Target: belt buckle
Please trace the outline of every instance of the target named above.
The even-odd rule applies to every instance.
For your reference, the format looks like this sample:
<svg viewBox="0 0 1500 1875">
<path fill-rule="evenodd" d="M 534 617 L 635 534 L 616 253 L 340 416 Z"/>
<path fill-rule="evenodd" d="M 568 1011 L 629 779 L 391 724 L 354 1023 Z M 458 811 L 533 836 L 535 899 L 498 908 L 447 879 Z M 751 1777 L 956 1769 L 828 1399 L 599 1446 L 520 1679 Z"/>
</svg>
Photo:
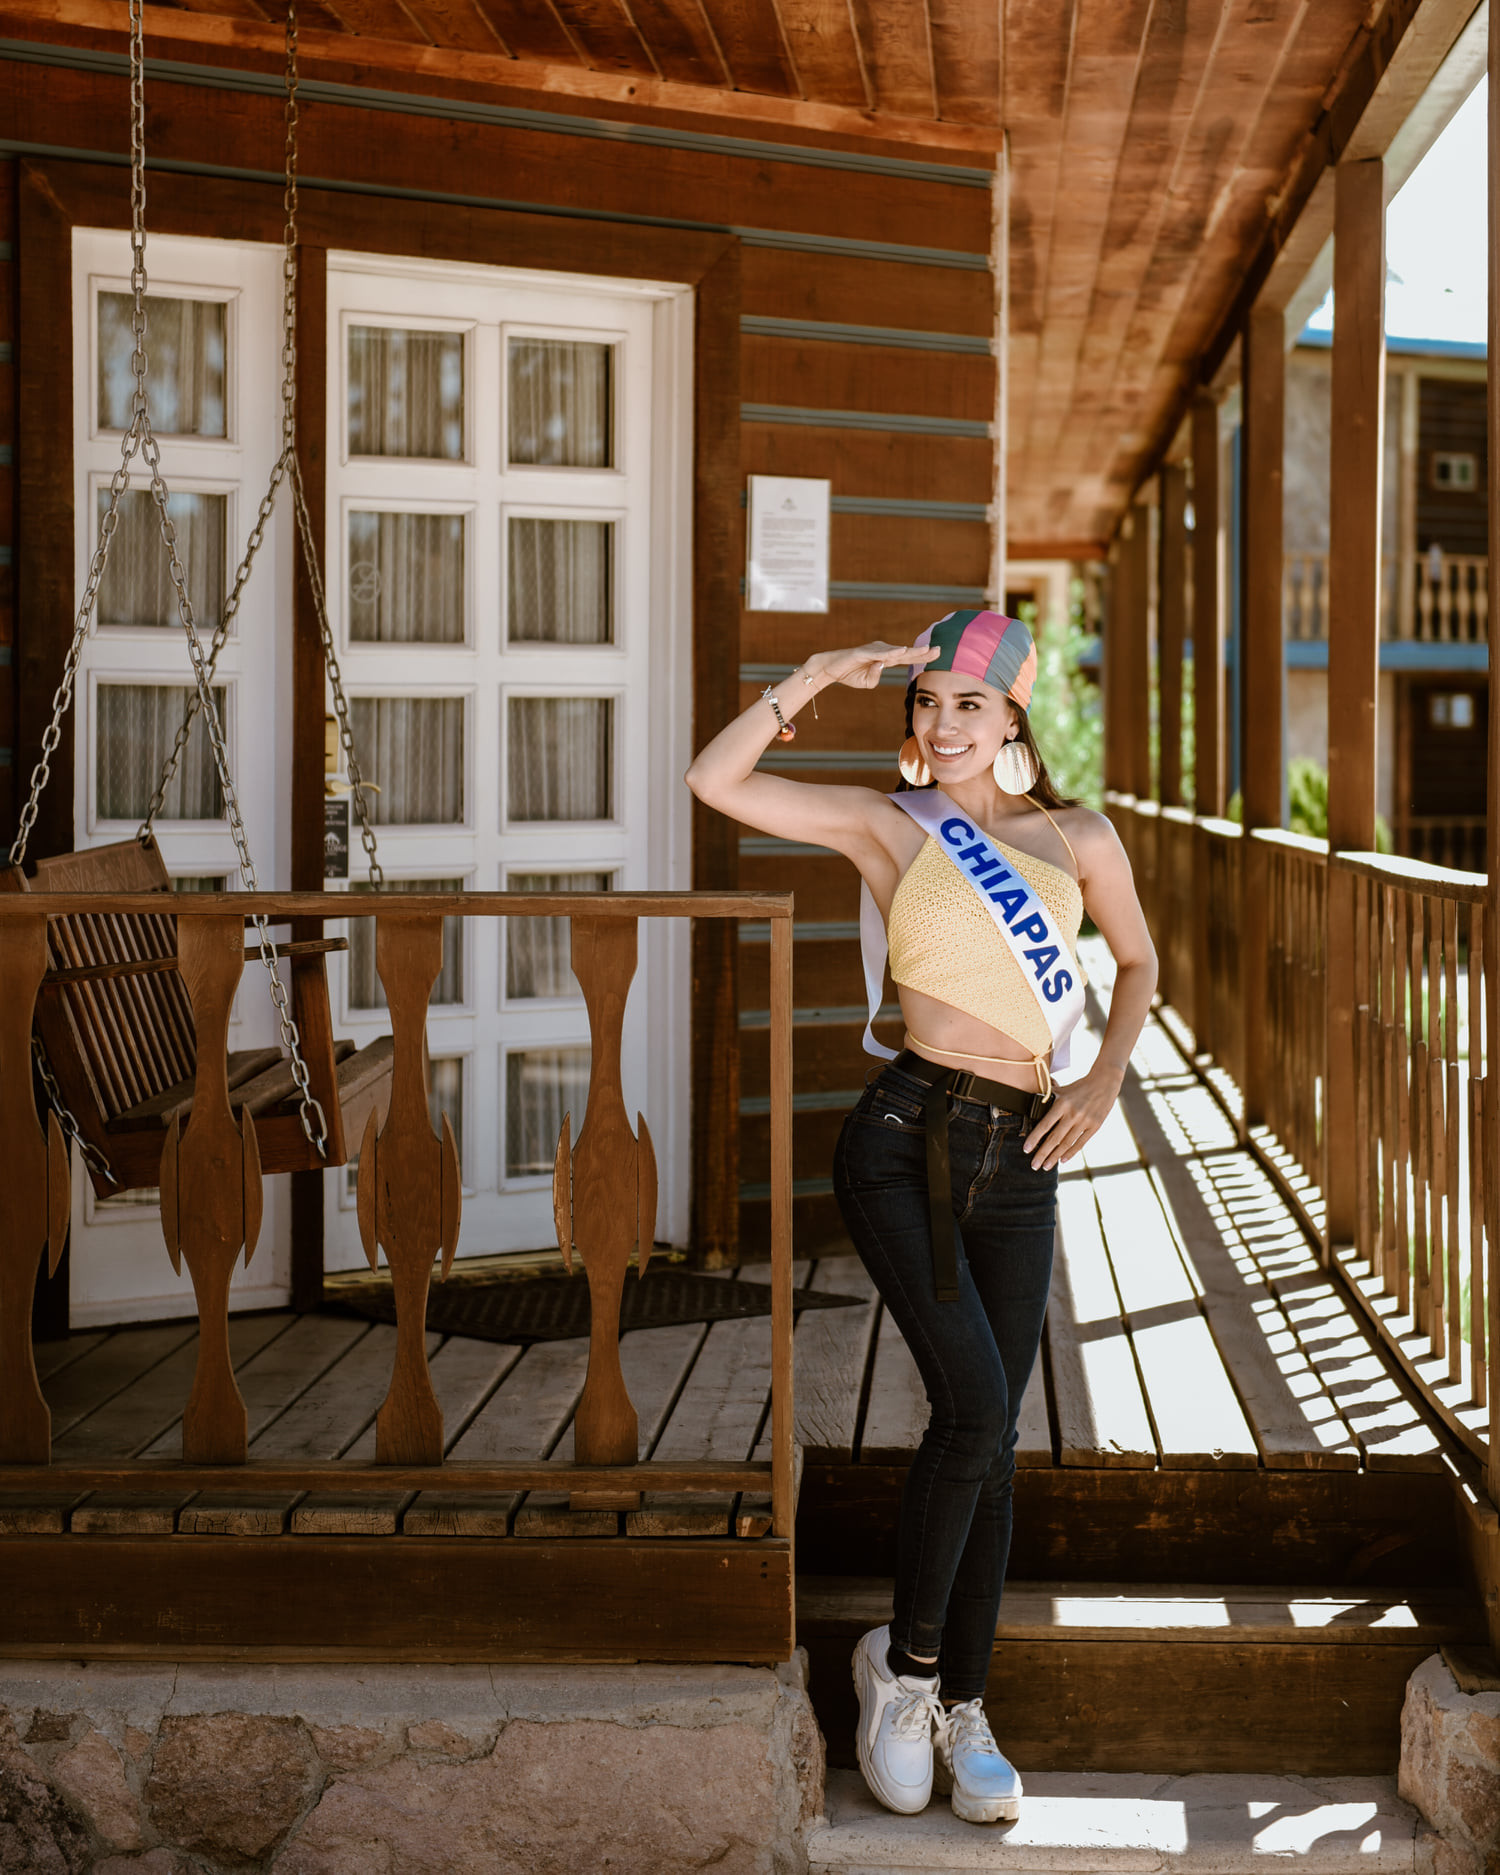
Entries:
<svg viewBox="0 0 1500 1875">
<path fill-rule="evenodd" d="M 951 1097 L 958 1099 L 974 1099 L 972 1090 L 976 1077 L 972 1071 L 956 1071 L 949 1087 Z"/>
</svg>

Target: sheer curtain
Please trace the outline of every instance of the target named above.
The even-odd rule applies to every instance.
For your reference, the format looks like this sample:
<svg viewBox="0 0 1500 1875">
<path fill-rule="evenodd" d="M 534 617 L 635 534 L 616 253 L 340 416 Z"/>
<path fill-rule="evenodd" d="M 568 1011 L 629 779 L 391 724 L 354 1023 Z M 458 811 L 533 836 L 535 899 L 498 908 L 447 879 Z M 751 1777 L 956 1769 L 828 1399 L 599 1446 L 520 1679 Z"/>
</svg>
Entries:
<svg viewBox="0 0 1500 1875">
<path fill-rule="evenodd" d="M 614 526 L 611 522 L 511 517 L 508 526 L 508 634 L 510 642 L 602 645 L 614 643 L 612 576 Z"/>
<path fill-rule="evenodd" d="M 510 340 L 508 360 L 509 460 L 513 465 L 607 467 L 613 464 L 612 403 L 612 346 L 599 343 L 516 337 Z"/>
<path fill-rule="evenodd" d="M 614 699 L 597 697 L 555 696 L 508 698 L 506 815 L 511 822 L 597 821 L 614 819 Z"/>
<path fill-rule="evenodd" d="M 506 1114 L 505 1137 L 506 1177 L 510 1179 L 546 1175 L 552 1173 L 563 1116 L 571 1112 L 571 1134 L 576 1141 L 585 1115 L 591 1050 L 585 1045 L 519 1050 L 506 1055 Z"/>
<path fill-rule="evenodd" d="M 464 453 L 464 339 L 462 334 L 351 325 L 348 336 L 348 444 L 350 455 L 462 461 Z"/>
<path fill-rule="evenodd" d="M 227 308 L 223 301 L 146 296 L 149 409 L 153 426 L 160 435 L 226 436 L 226 371 Z M 101 428 L 123 430 L 129 426 L 134 395 L 132 297 L 125 293 L 101 292 L 98 297 L 98 421 Z"/>
<path fill-rule="evenodd" d="M 96 809 L 101 818 L 138 820 L 144 815 L 186 709 L 189 689 L 173 685 L 100 683 L 96 693 Z M 196 718 L 175 777 L 167 790 L 160 816 L 164 821 L 222 819 L 223 802 L 201 711 Z M 222 722 L 227 694 L 222 686 L 212 692 Z"/>
<path fill-rule="evenodd" d="M 506 998 L 512 999 L 577 997 L 579 990 L 571 969 L 570 922 L 566 918 L 538 918 L 503 919 L 506 961 Z M 613 873 L 606 871 L 558 873 L 509 873 L 506 882 L 507 891 L 559 893 L 606 891 L 612 887 Z"/>
<path fill-rule="evenodd" d="M 133 627 L 178 627 L 177 602 L 155 502 L 148 489 L 127 489 L 119 502 L 116 526 L 98 596 L 97 615 L 100 624 Z M 176 491 L 168 497 L 168 510 L 178 537 L 178 548 L 197 625 L 209 633 L 219 623 L 226 591 L 227 495 Z M 108 507 L 108 490 L 97 491 L 97 517 L 101 521 Z"/>
<path fill-rule="evenodd" d="M 386 1009 L 387 1001 L 377 968 L 376 919 L 365 917 L 350 918 L 348 974 L 350 1008 L 366 1010 Z M 429 999 L 432 1006 L 463 1003 L 463 942 L 464 920 L 456 916 L 443 919 L 443 962 Z M 433 893 L 462 891 L 465 883 L 462 878 L 437 878 L 429 879 L 386 879 L 385 893 Z M 365 894 L 372 889 L 366 881 L 351 882 L 350 891 Z"/>
<path fill-rule="evenodd" d="M 461 644 L 465 637 L 466 599 L 466 519 L 465 515 L 351 511 L 348 524 L 350 633 L 355 642 Z"/>
<path fill-rule="evenodd" d="M 461 824 L 464 818 L 464 765 L 465 707 L 463 698 L 356 697 L 350 700 L 352 731 L 363 776 L 382 790 L 367 796 L 373 822 L 380 825 Z"/>
</svg>

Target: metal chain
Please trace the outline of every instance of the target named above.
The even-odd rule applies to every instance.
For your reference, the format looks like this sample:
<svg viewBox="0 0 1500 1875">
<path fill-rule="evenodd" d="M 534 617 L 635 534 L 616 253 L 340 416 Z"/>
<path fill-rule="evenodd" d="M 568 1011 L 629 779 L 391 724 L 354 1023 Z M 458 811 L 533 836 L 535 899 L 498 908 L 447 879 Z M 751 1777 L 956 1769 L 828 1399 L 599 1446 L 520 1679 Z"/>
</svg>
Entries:
<svg viewBox="0 0 1500 1875">
<path fill-rule="evenodd" d="M 84 1137 L 78 1121 L 67 1105 L 39 1038 L 33 1034 L 32 1049 L 35 1066 L 50 1105 L 57 1114 L 64 1130 L 75 1143 L 85 1163 L 91 1172 L 106 1179 L 112 1184 L 117 1183 L 107 1159 L 99 1149 Z"/>
<path fill-rule="evenodd" d="M 298 530 L 356 816 L 372 888 L 378 891 L 386 885 L 352 733 L 349 710 L 328 612 L 320 556 L 296 453 L 296 366 L 297 360 L 299 85 L 295 0 L 289 0 L 286 27 L 282 387 L 282 447 L 232 592 L 210 647 L 208 668 L 211 679 L 283 479 L 291 480 Z M 140 832 L 148 834 L 175 771 L 201 705 L 196 692 L 192 695 Z"/>
<path fill-rule="evenodd" d="M 117 519 L 119 496 L 129 484 L 129 466 L 138 453 L 144 460 L 194 675 L 197 708 L 204 717 L 226 816 L 238 857 L 241 881 L 250 893 L 259 889 L 212 689 L 212 671 L 200 639 L 179 553 L 157 441 L 149 418 L 147 395 L 143 0 L 129 0 L 130 38 L 131 206 L 132 371 L 135 381 L 130 425 L 122 442 L 122 459 L 111 485 L 111 495 L 49 727 L 11 857 L 18 864 L 35 821 L 38 799 L 60 736 L 60 719 L 71 701 L 82 648 Z M 298 1095 L 302 1129 L 321 1156 L 326 1156 L 327 1119 L 311 1088 L 298 1033 L 277 968 L 277 955 L 265 916 L 255 916 L 260 958 L 266 968 L 283 1046 L 287 1051 Z M 62 1105 L 58 1109 L 76 1138 L 77 1123 Z M 57 1083 L 49 1073 L 43 1077 L 50 1096 Z M 295 30 L 289 18 L 289 57 Z M 150 831 L 150 812 L 142 834 Z M 174 762 L 185 734 L 174 749 Z"/>
</svg>

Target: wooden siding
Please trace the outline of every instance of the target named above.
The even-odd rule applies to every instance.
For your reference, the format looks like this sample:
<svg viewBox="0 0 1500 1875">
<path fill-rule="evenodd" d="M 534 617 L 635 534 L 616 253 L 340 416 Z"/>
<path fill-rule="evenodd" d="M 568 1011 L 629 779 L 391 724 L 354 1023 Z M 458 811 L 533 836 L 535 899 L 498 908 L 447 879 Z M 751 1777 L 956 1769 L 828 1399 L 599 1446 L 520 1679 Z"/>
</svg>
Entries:
<svg viewBox="0 0 1500 1875">
<path fill-rule="evenodd" d="M 814 649 L 912 634 L 957 603 L 985 596 L 992 557 L 994 359 L 989 186 L 971 165 L 951 184 L 906 164 L 871 173 L 625 144 L 494 123 L 458 126 L 310 101 L 304 107 L 304 341 L 299 351 L 304 427 L 324 408 L 318 299 L 327 247 L 699 281 L 694 735 L 699 742 Z M 753 1107 L 765 1096 L 764 945 L 735 944 L 730 932 L 701 926 L 695 939 L 695 1246 L 712 1261 L 736 1257 L 734 1211 L 741 1175 L 750 1192 L 743 1218 L 752 1255 L 766 1248 L 766 1139 Z M 828 1190 L 828 1146 L 845 1091 L 863 1080 L 856 949 L 815 929 L 820 920 L 855 917 L 855 876 L 841 861 L 754 850 L 722 816 L 696 810 L 695 885 L 732 888 L 737 876 L 808 886 L 798 942 L 797 979 L 820 987 L 819 1004 L 799 1011 L 797 1094 L 824 1104 L 817 1126 L 798 1127 L 799 1226 L 813 1243 L 838 1229 Z M 152 226 L 163 232 L 276 239 L 280 189 L 222 175 L 224 166 L 264 173 L 276 164 L 281 122 L 275 98 L 170 85 L 151 89 L 153 155 L 203 173 L 152 180 Z M 826 476 L 833 484 L 832 605 L 828 615 L 753 614 L 740 610 L 744 473 Z M 22 259 L 40 308 L 64 259 L 70 223 L 123 225 L 125 172 L 62 162 L 24 170 L 39 248 Z M 870 785 L 894 786 L 894 751 L 901 738 L 901 689 L 838 693 L 803 718 L 797 751 L 828 753 L 830 766 L 809 779 L 850 779 L 849 756 L 868 751 Z M 107 148 L 119 118 L 119 83 L 107 75 L 26 65 L 0 106 L 3 135 L 40 142 L 64 123 L 87 123 Z M 31 743 L 38 738 L 71 623 L 71 559 L 29 569 L 41 602 L 30 611 L 24 705 Z M 69 435 L 66 332 L 36 359 L 37 438 Z M 38 528 L 71 530 L 70 465 L 55 444 L 38 453 Z M 316 1279 L 316 1203 L 299 1191 L 299 1299 L 309 1302 Z M 69 844 L 71 764 L 62 764 L 50 792 L 49 845 Z M 316 840 L 310 821 L 294 845 L 298 883 L 315 884 Z M 735 1106 L 750 1101 L 752 1138 L 743 1176 L 737 1168 Z M 322 692 L 313 642 L 302 633 L 301 687 Z M 320 498 L 320 440 L 305 428 L 312 500 Z M 740 956 L 760 964 L 743 995 L 734 989 Z M 475 201 L 474 177 L 484 175 L 505 201 Z M 740 1086 L 733 1039 L 738 1030 L 750 1064 Z M 742 237 L 702 229 L 732 217 Z"/>
</svg>

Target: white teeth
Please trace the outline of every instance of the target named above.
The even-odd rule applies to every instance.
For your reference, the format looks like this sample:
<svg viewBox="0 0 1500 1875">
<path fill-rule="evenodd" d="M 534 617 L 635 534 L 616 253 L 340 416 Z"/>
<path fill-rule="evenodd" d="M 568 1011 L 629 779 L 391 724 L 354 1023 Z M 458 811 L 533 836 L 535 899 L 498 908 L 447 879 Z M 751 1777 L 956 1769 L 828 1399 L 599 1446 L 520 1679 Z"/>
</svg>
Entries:
<svg viewBox="0 0 1500 1875">
<path fill-rule="evenodd" d="M 946 747 L 939 745 L 931 745 L 934 753 L 945 756 L 954 756 L 966 753 L 972 745 L 961 745 L 954 747 Z"/>
</svg>

